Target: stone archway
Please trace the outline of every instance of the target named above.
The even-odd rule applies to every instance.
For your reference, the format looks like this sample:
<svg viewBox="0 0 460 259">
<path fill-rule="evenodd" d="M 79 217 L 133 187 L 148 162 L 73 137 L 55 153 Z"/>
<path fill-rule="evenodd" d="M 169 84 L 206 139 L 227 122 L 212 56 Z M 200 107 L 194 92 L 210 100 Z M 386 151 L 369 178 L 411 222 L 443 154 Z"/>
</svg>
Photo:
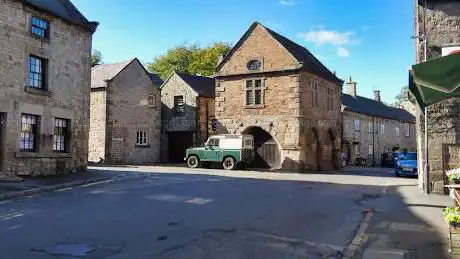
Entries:
<svg viewBox="0 0 460 259">
<path fill-rule="evenodd" d="M 242 131 L 242 134 L 248 134 L 254 136 L 255 160 L 248 166 L 254 168 L 276 168 L 280 167 L 281 163 L 281 156 L 280 147 L 278 143 L 274 137 L 269 133 L 260 127 L 256 126 L 251 126 Z"/>
</svg>

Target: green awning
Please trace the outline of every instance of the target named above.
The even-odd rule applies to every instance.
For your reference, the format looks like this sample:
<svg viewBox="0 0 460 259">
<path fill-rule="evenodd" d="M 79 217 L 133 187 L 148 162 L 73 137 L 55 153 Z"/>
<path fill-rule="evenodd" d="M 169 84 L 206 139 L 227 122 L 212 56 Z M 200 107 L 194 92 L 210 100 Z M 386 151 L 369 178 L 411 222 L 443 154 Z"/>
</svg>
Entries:
<svg viewBox="0 0 460 259">
<path fill-rule="evenodd" d="M 418 64 L 412 66 L 409 77 L 409 89 L 415 97 L 422 111 L 427 106 L 441 101 L 454 96 L 460 97 L 460 53 L 456 53 L 450 55 L 430 60 L 426 62 Z"/>
</svg>

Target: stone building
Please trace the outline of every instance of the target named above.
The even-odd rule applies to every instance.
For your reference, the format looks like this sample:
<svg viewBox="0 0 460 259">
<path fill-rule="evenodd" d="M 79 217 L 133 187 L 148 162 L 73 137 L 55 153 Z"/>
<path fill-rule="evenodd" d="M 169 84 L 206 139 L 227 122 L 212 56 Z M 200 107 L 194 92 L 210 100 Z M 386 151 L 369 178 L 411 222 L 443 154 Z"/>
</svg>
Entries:
<svg viewBox="0 0 460 259">
<path fill-rule="evenodd" d="M 161 88 L 162 116 L 163 121 L 162 142 L 162 160 L 170 162 L 183 162 L 185 151 L 188 147 L 202 145 L 212 133 L 211 124 L 215 114 L 214 110 L 215 84 L 215 79 L 202 76 L 197 76 L 174 72 L 166 79 Z"/>
<path fill-rule="evenodd" d="M 247 31 L 223 60 L 219 64 L 215 75 L 216 83 L 216 114 L 218 133 L 245 133 L 254 135 L 257 152 L 256 160 L 253 166 L 259 167 L 282 168 L 288 170 L 328 170 L 338 167 L 341 138 L 341 122 L 340 99 L 343 81 L 338 78 L 305 48 L 256 22 Z"/>
<path fill-rule="evenodd" d="M 415 35 L 420 37 L 415 40 L 416 60 L 417 63 L 424 61 L 424 45 L 423 36 L 426 35 L 426 52 L 427 60 L 445 55 L 460 48 L 460 2 L 455 0 L 426 0 L 426 7 L 423 0 L 415 0 Z M 430 177 L 429 184 L 432 191 L 440 193 L 444 192 L 444 184 L 447 180 L 444 173 L 446 169 L 460 166 L 459 155 L 453 155 L 459 152 L 460 137 L 460 121 L 459 117 L 460 105 L 460 100 L 457 98 L 451 98 L 437 104 L 432 105 L 428 107 L 428 136 Z M 420 188 L 423 188 L 424 174 L 424 118 L 423 113 L 417 108 L 417 148 L 418 152 L 419 183 Z"/>
<path fill-rule="evenodd" d="M 93 67 L 91 73 L 91 88 L 89 150 L 89 161 L 94 162 L 142 164 L 147 164 L 159 162 L 160 158 L 161 105 L 160 93 L 158 85 L 154 85 L 150 75 L 136 57 L 128 62 L 113 64 L 104 64 Z"/>
<path fill-rule="evenodd" d="M 67 0 L 30 1 L 4 0 L 0 2 L 0 172 L 8 174 L 51 175 L 85 170 L 87 166 L 88 148 L 88 138 L 91 55 L 92 36 L 96 29 L 98 23 L 89 21 Z"/>
<path fill-rule="evenodd" d="M 341 99 L 343 114 L 343 151 L 351 163 L 355 163 L 357 157 L 366 159 L 368 165 L 380 165 L 381 161 L 381 154 L 395 149 L 412 151 L 416 151 L 415 117 L 406 110 L 389 106 L 383 103 L 380 98 L 380 91 L 375 90 L 373 99 L 368 98 L 357 95 L 357 83 L 350 78 L 346 83 L 347 92 L 343 94 Z"/>
</svg>

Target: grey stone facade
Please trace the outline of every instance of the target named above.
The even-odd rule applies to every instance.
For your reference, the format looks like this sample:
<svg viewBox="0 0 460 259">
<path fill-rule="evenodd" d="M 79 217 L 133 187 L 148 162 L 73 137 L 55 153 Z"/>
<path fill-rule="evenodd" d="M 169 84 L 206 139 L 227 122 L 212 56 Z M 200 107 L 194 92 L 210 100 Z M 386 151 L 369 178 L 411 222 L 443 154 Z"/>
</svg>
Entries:
<svg viewBox="0 0 460 259">
<path fill-rule="evenodd" d="M 440 193 L 444 192 L 444 185 L 446 182 L 444 171 L 449 168 L 449 159 L 453 158 L 446 151 L 446 146 L 460 144 L 460 141 L 457 136 L 459 133 L 458 111 L 460 110 L 460 101 L 457 99 L 451 99 L 428 107 L 428 132 L 430 177 L 429 186 L 432 191 Z M 452 0 L 448 1 L 427 1 L 426 9 L 423 5 L 423 1 L 415 1 L 415 35 L 427 35 L 427 60 L 441 56 L 443 47 L 455 45 L 460 45 L 460 2 Z M 419 155 L 418 165 L 419 171 L 419 186 L 423 189 L 424 175 L 425 154 L 424 143 L 424 117 L 422 112 L 417 108 L 417 148 Z M 424 45 L 423 41 L 415 40 L 416 52 L 416 63 L 424 61 Z"/>
<path fill-rule="evenodd" d="M 342 95 L 343 137 L 343 145 L 342 149 L 348 160 L 352 165 L 358 157 L 366 159 L 368 165 L 381 165 L 381 155 L 394 149 L 416 151 L 416 140 L 415 117 L 408 110 L 388 106 L 382 103 L 380 99 L 380 91 L 374 91 L 374 99 L 367 98 L 357 95 L 357 83 L 352 81 L 346 81 L 347 89 L 347 93 Z"/>
<path fill-rule="evenodd" d="M 210 95 L 202 93 L 204 86 L 200 84 L 202 80 L 207 81 L 205 77 L 179 74 L 175 72 L 167 78 L 161 88 L 162 118 L 162 143 L 161 145 L 162 161 L 170 161 L 169 154 L 170 152 L 169 147 L 175 143 L 170 139 L 170 135 L 173 138 L 179 136 L 178 134 L 184 133 L 191 140 L 189 145 L 196 146 L 200 146 L 207 140 L 208 136 L 214 133 L 208 128 L 211 124 L 211 120 L 214 116 L 214 97 L 212 91 Z M 175 107 L 174 98 L 181 95 L 183 98 L 184 112 L 177 114 Z M 194 85 L 192 86 L 182 78 L 185 77 L 200 80 L 193 80 Z M 178 148 L 171 152 L 184 152 L 183 148 Z"/>
<path fill-rule="evenodd" d="M 17 173 L 31 175 L 50 175 L 85 170 L 87 165 L 88 147 L 90 76 L 90 62 L 92 35 L 97 25 L 89 23 L 83 16 L 79 16 L 82 23 L 61 19 L 58 13 L 53 15 L 47 12 L 45 2 L 39 2 L 33 7 L 26 1 L 5 0 L 0 2 L 0 118 L 0 171 L 9 174 Z M 23 114 L 29 114 L 37 117 L 36 131 L 29 137 L 34 140 L 34 150 L 30 152 L 21 152 L 20 140 L 21 136 L 22 122 L 21 118 Z M 30 87 L 29 78 L 30 74 L 29 63 L 31 55 L 43 59 L 44 88 L 40 89 Z M 54 151 L 54 127 L 56 118 L 66 119 L 69 125 L 66 135 L 66 147 L 63 153 Z M 47 37 L 39 38 L 31 33 L 32 17 L 44 19 L 49 23 Z M 69 8 L 69 1 L 59 1 L 63 9 Z M 69 9 L 68 12 L 79 12 L 74 9 Z"/>
<path fill-rule="evenodd" d="M 89 161 L 94 162 L 116 163 L 129 164 L 148 164 L 160 162 L 161 101 L 159 87 L 153 85 L 149 75 L 137 58 L 125 63 L 101 65 L 94 67 L 92 72 L 93 84 L 91 90 L 91 119 L 89 141 Z M 138 132 L 146 132 L 146 141 L 139 141 Z"/>
</svg>

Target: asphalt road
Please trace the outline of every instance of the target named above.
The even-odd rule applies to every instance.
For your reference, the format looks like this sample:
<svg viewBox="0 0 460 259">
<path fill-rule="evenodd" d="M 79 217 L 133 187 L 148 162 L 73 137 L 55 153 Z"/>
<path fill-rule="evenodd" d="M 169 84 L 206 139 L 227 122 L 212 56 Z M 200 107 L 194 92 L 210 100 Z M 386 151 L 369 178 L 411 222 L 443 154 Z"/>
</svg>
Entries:
<svg viewBox="0 0 460 259">
<path fill-rule="evenodd" d="M 402 199 L 391 190 L 392 186 L 409 186 L 415 184 L 416 179 L 392 178 L 386 170 L 350 172 L 355 175 L 307 175 L 263 173 L 239 171 L 221 173 L 215 170 L 190 171 L 185 169 L 145 168 L 109 168 L 112 180 L 103 183 L 60 190 L 35 196 L 0 202 L 0 258 L 12 259 L 19 258 L 89 258 L 132 259 L 155 258 L 304 258 L 346 258 L 345 253 L 353 250 L 353 242 L 363 226 L 363 221 L 372 210 L 377 217 L 375 222 L 369 222 L 371 230 L 386 220 L 385 212 L 396 221 L 399 214 L 418 219 L 408 212 Z M 414 244 L 415 248 L 434 243 L 436 253 L 440 245 L 435 234 L 432 239 L 422 241 L 429 243 Z M 402 247 L 398 249 L 406 254 L 412 247 Z M 355 258 L 366 255 L 362 251 L 356 251 Z M 385 256 L 381 258 L 405 258 Z M 396 213 L 391 212 L 393 208 L 398 208 Z"/>
</svg>

